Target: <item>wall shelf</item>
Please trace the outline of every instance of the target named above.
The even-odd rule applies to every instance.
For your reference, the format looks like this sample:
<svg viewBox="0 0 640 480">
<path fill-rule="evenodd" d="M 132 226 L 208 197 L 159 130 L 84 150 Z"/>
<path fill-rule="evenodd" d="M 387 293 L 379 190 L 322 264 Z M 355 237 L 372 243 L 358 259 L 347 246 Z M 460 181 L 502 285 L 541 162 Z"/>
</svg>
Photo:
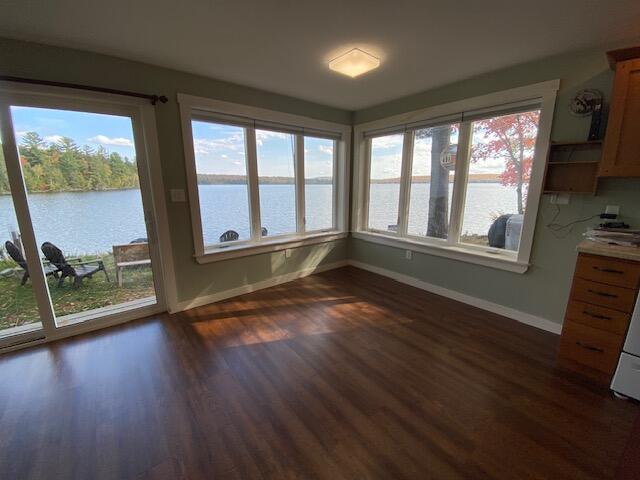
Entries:
<svg viewBox="0 0 640 480">
<path fill-rule="evenodd" d="M 572 142 L 557 142 L 550 145 L 546 168 L 544 181 L 543 194 L 566 193 L 595 194 L 602 147 L 602 141 Z"/>
</svg>

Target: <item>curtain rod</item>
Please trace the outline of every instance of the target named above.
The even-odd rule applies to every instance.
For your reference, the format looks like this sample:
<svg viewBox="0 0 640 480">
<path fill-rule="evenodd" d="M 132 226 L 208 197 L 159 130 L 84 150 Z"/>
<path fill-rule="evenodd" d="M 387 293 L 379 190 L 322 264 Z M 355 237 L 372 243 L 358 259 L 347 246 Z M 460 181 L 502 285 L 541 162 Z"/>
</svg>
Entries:
<svg viewBox="0 0 640 480">
<path fill-rule="evenodd" d="M 0 75 L 0 80 L 28 84 L 43 85 L 57 87 L 70 88 L 88 91 L 94 91 L 104 93 L 128 96 L 148 99 L 152 105 L 156 105 L 158 103 L 156 102 L 167 103 L 168 99 L 165 95 L 146 94 L 135 92 L 100 87 L 69 83 L 43 80 L 32 79 L 20 77 Z"/>
</svg>

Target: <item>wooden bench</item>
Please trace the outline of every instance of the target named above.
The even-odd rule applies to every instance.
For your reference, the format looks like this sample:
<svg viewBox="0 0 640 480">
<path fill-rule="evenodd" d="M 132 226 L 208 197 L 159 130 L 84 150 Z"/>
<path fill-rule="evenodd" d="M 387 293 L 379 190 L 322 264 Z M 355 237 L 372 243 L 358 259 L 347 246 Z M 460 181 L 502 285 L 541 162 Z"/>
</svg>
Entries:
<svg viewBox="0 0 640 480">
<path fill-rule="evenodd" d="M 150 265 L 151 261 L 149 253 L 149 247 L 148 243 L 130 243 L 132 244 L 114 245 L 113 248 L 113 254 L 115 263 L 117 283 L 121 287 L 123 283 L 123 272 L 125 268 L 146 265 Z"/>
</svg>

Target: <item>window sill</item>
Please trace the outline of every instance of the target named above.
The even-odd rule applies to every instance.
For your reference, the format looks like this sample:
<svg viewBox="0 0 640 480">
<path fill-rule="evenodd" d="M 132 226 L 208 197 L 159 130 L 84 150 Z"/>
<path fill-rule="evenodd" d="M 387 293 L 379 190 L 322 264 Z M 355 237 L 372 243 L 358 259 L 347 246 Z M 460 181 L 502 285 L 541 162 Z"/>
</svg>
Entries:
<svg viewBox="0 0 640 480">
<path fill-rule="evenodd" d="M 265 253 L 269 253 L 287 249 L 329 242 L 347 237 L 347 232 L 341 232 L 333 231 L 297 236 L 293 236 L 265 241 L 256 244 L 246 245 L 231 246 L 224 248 L 217 247 L 207 250 L 201 255 L 195 255 L 196 260 L 199 264 L 203 264 Z"/>
<path fill-rule="evenodd" d="M 370 232 L 353 232 L 352 237 L 374 243 L 431 255 L 448 258 L 459 261 L 476 264 L 488 267 L 512 272 L 522 274 L 528 270 L 529 264 L 525 262 L 518 261 L 514 257 L 496 249 L 495 253 L 487 251 L 475 251 L 456 246 L 432 245 L 404 238 L 395 238 L 387 235 Z"/>
</svg>

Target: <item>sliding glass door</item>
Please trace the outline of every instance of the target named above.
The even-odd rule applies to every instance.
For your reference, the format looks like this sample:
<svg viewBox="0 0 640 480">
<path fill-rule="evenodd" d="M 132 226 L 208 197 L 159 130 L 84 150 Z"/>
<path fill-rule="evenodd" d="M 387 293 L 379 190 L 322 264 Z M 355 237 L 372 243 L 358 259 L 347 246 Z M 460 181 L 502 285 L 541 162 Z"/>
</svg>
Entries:
<svg viewBox="0 0 640 480">
<path fill-rule="evenodd" d="M 150 314 L 165 309 L 160 275 L 155 269 L 159 265 L 145 129 L 139 106 L 122 102 L 73 98 L 69 95 L 22 93 L 3 94 L 0 99 L 4 161 L 5 169 L 0 171 L 0 233 L 3 251 L 0 279 L 0 347 L 14 337 L 41 327 L 45 336 L 61 336 L 64 330 L 83 328 L 83 324 L 115 322 L 123 318 Z"/>
</svg>

